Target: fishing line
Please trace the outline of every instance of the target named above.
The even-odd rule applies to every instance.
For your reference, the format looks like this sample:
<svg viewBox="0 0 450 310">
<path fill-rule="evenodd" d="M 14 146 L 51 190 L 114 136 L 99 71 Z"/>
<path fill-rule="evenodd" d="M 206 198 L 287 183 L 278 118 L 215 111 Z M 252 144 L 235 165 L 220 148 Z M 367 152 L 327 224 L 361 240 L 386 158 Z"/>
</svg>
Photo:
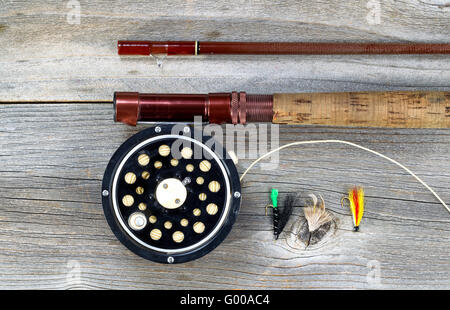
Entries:
<svg viewBox="0 0 450 310">
<path fill-rule="evenodd" d="M 425 182 L 419 177 L 409 169 L 400 163 L 393 159 L 389 157 L 378 152 L 363 146 L 348 141 L 342 140 L 311 140 L 309 141 L 298 141 L 286 144 L 273 150 L 268 152 L 257 159 L 251 163 L 249 167 L 244 171 L 240 178 L 241 183 L 247 174 L 257 163 L 273 154 L 273 153 L 278 152 L 286 148 L 299 145 L 311 144 L 332 143 L 336 143 L 349 145 L 363 150 L 376 155 L 389 161 L 393 163 L 404 170 L 413 177 L 434 195 L 439 202 L 444 206 L 450 214 L 450 209 L 440 196 Z"/>
</svg>

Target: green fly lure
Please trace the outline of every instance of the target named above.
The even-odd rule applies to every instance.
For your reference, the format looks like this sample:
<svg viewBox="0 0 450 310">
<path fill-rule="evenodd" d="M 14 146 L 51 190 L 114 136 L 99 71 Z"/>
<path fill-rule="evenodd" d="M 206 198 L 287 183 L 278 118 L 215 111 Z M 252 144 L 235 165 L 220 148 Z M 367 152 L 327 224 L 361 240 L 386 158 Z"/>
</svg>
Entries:
<svg viewBox="0 0 450 310">
<path fill-rule="evenodd" d="M 279 209 L 278 204 L 278 189 L 272 189 L 271 192 L 270 197 L 272 204 L 268 206 L 272 207 L 273 226 L 274 236 L 277 241 L 280 235 L 287 223 L 292 213 L 293 206 L 295 201 L 295 196 L 292 194 L 288 194 L 285 199 L 283 205 L 282 210 Z"/>
</svg>

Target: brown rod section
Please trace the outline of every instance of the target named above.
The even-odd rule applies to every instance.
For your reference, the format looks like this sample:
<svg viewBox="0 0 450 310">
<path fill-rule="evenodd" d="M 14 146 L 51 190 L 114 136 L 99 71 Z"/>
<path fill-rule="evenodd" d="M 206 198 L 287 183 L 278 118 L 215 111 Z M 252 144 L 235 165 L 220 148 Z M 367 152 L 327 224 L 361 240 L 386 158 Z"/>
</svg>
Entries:
<svg viewBox="0 0 450 310">
<path fill-rule="evenodd" d="M 450 92 L 424 91 L 396 91 L 392 92 L 354 92 L 332 93 L 312 93 L 257 95 L 241 92 L 202 94 L 145 94 L 125 92 L 116 92 L 114 98 L 115 120 L 131 125 L 135 125 L 139 122 L 159 122 L 163 121 L 178 122 L 192 122 L 195 116 L 201 116 L 203 121 L 218 124 L 224 123 L 243 124 L 251 122 L 269 122 L 285 124 L 339 126 L 377 127 L 398 128 L 450 128 Z"/>
<path fill-rule="evenodd" d="M 273 99 L 273 95 L 248 95 L 244 92 L 197 94 L 145 94 L 129 92 L 116 92 L 114 96 L 115 121 L 125 123 L 131 125 L 135 125 L 139 122 L 156 122 L 160 121 L 181 122 L 192 122 L 195 116 L 201 116 L 203 121 L 220 124 L 223 123 L 244 124 L 247 122 L 271 122 L 273 113 L 272 107 Z"/>
<path fill-rule="evenodd" d="M 154 54 L 177 55 L 218 54 L 253 54 L 257 55 L 268 54 L 309 55 L 307 54 L 326 55 L 349 54 L 450 54 L 450 43 L 338 43 L 306 42 L 209 42 L 187 41 L 118 41 L 118 55 L 147 55 Z"/>
</svg>

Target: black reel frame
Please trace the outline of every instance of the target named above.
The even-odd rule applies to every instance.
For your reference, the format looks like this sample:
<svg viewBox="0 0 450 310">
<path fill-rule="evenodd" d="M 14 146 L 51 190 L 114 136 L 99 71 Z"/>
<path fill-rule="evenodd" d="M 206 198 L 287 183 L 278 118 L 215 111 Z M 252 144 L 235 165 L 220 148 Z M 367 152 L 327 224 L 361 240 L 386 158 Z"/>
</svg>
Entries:
<svg viewBox="0 0 450 310">
<path fill-rule="evenodd" d="M 193 260 L 205 255 L 218 246 L 226 237 L 231 230 L 239 211 L 241 200 L 241 189 L 239 177 L 235 164 L 223 147 L 210 136 L 205 136 L 191 126 L 169 125 L 160 125 L 143 130 L 134 135 L 124 142 L 113 155 L 107 166 L 102 183 L 102 202 L 105 216 L 111 229 L 120 242 L 133 252 L 138 255 L 149 260 L 161 263 L 181 263 Z M 197 185 L 187 186 L 187 197 L 183 207 L 173 210 L 168 210 L 161 206 L 155 198 L 154 190 L 158 183 L 167 178 L 186 179 L 185 163 L 177 167 L 171 167 L 160 155 L 159 158 L 166 169 L 159 169 L 163 175 L 150 171 L 150 176 L 148 180 L 141 180 L 137 162 L 135 169 L 131 163 L 141 153 L 146 152 L 150 158 L 158 157 L 158 150 L 150 147 L 163 143 L 169 144 L 186 139 L 199 142 L 203 150 L 207 148 L 217 156 L 211 160 L 213 169 L 215 165 L 219 170 L 212 169 L 207 175 L 212 175 L 223 180 L 227 179 L 226 183 L 229 190 L 223 185 L 217 193 L 210 194 L 212 200 L 203 203 L 196 201 L 191 197 L 198 197 L 200 192 L 196 192 Z M 124 170 L 128 171 L 133 170 L 138 175 L 136 183 L 146 189 L 145 197 L 148 208 L 145 212 L 147 217 L 151 214 L 157 214 L 158 218 L 170 217 L 178 220 L 183 217 L 180 213 L 190 214 L 194 208 L 200 208 L 205 215 L 205 204 L 212 201 L 219 206 L 218 216 L 209 216 L 213 218 L 203 233 L 204 237 L 187 231 L 191 227 L 185 228 L 179 226 L 180 230 L 184 229 L 186 238 L 179 244 L 170 244 L 166 233 L 159 242 L 165 246 L 158 248 L 149 237 L 148 227 L 138 232 L 131 230 L 125 218 L 137 210 L 137 201 L 129 208 L 122 206 L 120 197 L 132 190 L 123 181 Z M 182 243 L 187 244 L 189 249 L 185 251 L 179 251 L 185 247 Z M 198 161 L 204 159 L 203 154 L 201 159 L 195 159 L 198 172 Z M 162 219 L 156 226 L 162 230 Z M 191 179 L 197 176 L 196 172 L 191 172 Z M 226 203 L 227 207 L 222 207 L 222 203 Z"/>
</svg>

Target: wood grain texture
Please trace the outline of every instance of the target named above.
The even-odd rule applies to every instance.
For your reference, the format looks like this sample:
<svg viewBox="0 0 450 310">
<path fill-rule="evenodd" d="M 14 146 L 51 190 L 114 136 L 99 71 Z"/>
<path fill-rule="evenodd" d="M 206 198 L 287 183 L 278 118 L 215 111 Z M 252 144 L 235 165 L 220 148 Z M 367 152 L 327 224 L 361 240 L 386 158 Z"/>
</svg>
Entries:
<svg viewBox="0 0 450 310">
<path fill-rule="evenodd" d="M 426 89 L 444 90 L 450 86 L 450 63 L 448 55 L 425 56 L 421 55 L 397 56 L 217 56 L 165 58 L 160 66 L 150 57 L 118 57 L 117 52 L 117 40 L 185 40 L 246 41 L 333 41 L 424 42 L 447 43 L 450 36 L 449 6 L 434 5 L 434 1 L 406 1 L 382 0 L 380 25 L 370 25 L 365 18 L 369 12 L 366 0 L 343 1 L 285 1 L 276 5 L 268 0 L 254 2 L 236 1 L 229 2 L 180 0 L 174 1 L 135 1 L 131 4 L 127 1 L 80 1 L 80 24 L 69 24 L 67 18 L 72 9 L 67 8 L 68 1 L 51 0 L 25 1 L 3 0 L 0 9 L 0 100 L 4 102 L 37 101 L 111 101 L 113 91 L 165 92 L 199 92 L 244 91 L 252 93 L 394 90 L 420 90 Z"/>
<path fill-rule="evenodd" d="M 450 288 L 449 251 L 449 215 L 420 184 L 390 164 L 362 152 L 342 145 L 312 146 L 285 150 L 280 156 L 280 164 L 276 170 L 255 169 L 244 181 L 242 209 L 235 226 L 226 241 L 208 255 L 194 262 L 173 266 L 160 265 L 139 258 L 120 244 L 107 225 L 101 206 L 101 180 L 108 161 L 119 145 L 143 127 L 131 128 L 121 124 L 113 124 L 112 105 L 101 102 L 112 101 L 113 91 L 208 93 L 233 90 L 262 93 L 397 90 L 450 90 L 450 62 L 448 56 L 210 56 L 194 58 L 175 57 L 157 62 L 149 57 L 117 57 L 116 44 L 118 39 L 268 41 L 449 42 L 449 6 L 443 1 L 405 1 L 383 0 L 381 25 L 367 24 L 367 1 L 285 1 L 277 5 L 270 0 L 229 2 L 180 0 L 172 1 L 81 1 L 81 24 L 67 23 L 68 1 L 44 0 L 28 1 L 0 0 L 0 129 L 0 288 L 195 288 L 233 289 L 238 288 Z M 359 143 L 393 157 L 413 170 L 433 187 L 448 204 L 450 200 L 450 133 L 448 129 L 434 130 L 361 129 L 281 126 L 280 144 L 306 139 L 343 139 Z M 279 188 L 281 197 L 290 191 L 321 194 L 336 220 L 334 232 L 316 245 L 304 250 L 288 243 L 289 232 L 274 242 L 270 217 L 263 216 L 269 190 L 274 186 Z M 350 213 L 338 205 L 342 195 L 354 182 L 366 186 L 367 208 L 359 233 L 353 233 Z M 374 285 L 366 281 L 374 261 L 381 266 L 381 285 Z M 243 159 L 238 166 L 241 173 L 251 162 Z M 294 209 L 294 220 L 303 212 L 298 208 Z"/>
<path fill-rule="evenodd" d="M 356 149 L 341 145 L 309 146 L 287 149 L 280 154 L 280 164 L 275 170 L 262 170 L 257 167 L 243 181 L 243 201 L 240 215 L 228 238 L 215 250 L 201 259 L 181 265 L 161 265 L 141 259 L 126 249 L 114 236 L 104 218 L 101 203 L 101 181 L 107 162 L 120 144 L 143 127 L 134 128 L 112 123 L 112 108 L 110 104 L 2 104 L 0 116 L 0 196 L 2 203 L 0 218 L 0 288 L 203 288 L 252 288 L 450 288 L 450 272 L 448 265 L 450 233 L 449 228 L 450 216 L 431 194 L 412 178 L 388 162 Z M 281 126 L 280 131 L 280 144 L 306 139 L 344 139 L 364 145 L 394 158 L 413 170 L 449 202 L 450 166 L 450 130 L 359 129 Z M 337 221 L 337 229 L 322 242 L 305 250 L 289 246 L 286 232 L 274 242 L 270 217 L 263 216 L 271 187 L 278 187 L 282 199 L 287 192 L 314 193 L 323 195 L 326 205 Z M 364 186 L 367 198 L 365 215 L 358 233 L 353 232 L 350 211 L 340 207 L 340 198 L 354 182 Z M 381 285 L 367 283 L 368 262 L 378 261 L 381 268 Z M 250 160 L 241 160 L 238 167 L 240 172 L 249 165 Z M 80 266 L 79 281 L 73 278 L 74 266 Z M 294 221 L 303 213 L 299 208 L 294 208 Z M 237 140 L 243 142 L 241 134 Z"/>
<path fill-rule="evenodd" d="M 339 126 L 351 126 L 397 128 L 450 128 L 450 92 L 426 92 L 422 91 L 408 92 L 357 92 L 323 93 L 283 94 L 273 94 L 273 122 L 280 124 L 293 124 Z"/>
</svg>

